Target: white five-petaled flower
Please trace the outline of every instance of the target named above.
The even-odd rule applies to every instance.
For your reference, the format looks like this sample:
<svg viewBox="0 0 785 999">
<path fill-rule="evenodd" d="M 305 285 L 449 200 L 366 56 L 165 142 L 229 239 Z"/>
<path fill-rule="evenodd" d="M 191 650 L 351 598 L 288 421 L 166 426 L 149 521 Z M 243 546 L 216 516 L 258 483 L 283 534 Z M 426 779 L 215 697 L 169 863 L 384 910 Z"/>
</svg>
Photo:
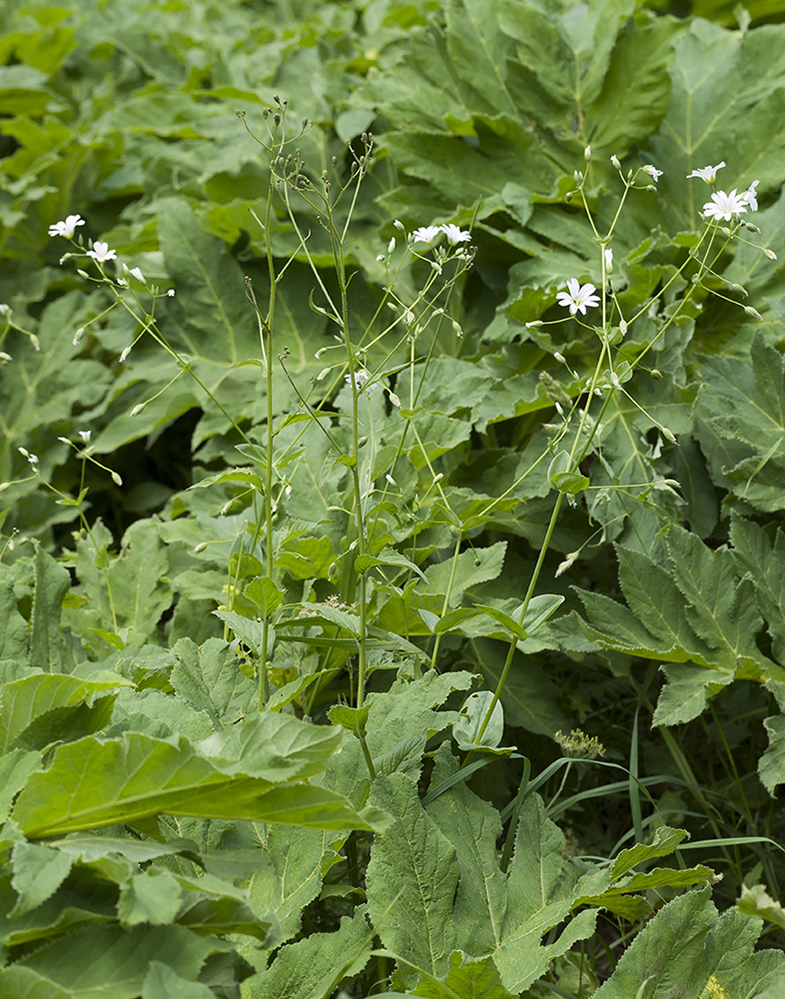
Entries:
<svg viewBox="0 0 785 999">
<path fill-rule="evenodd" d="M 577 279 L 572 278 L 567 281 L 567 291 L 558 293 L 556 302 L 561 306 L 570 308 L 570 314 L 574 315 L 579 311 L 585 316 L 587 307 L 593 307 L 600 304 L 599 298 L 595 293 L 597 288 L 592 284 L 588 283 L 581 286 Z"/>
<path fill-rule="evenodd" d="M 420 242 L 430 244 L 442 230 L 437 226 L 430 225 L 417 228 L 412 234 L 412 239 L 416 242 Z"/>
<path fill-rule="evenodd" d="M 721 220 L 730 221 L 733 215 L 747 212 L 747 203 L 744 195 L 737 195 L 735 188 L 729 193 L 722 191 L 712 193 L 710 202 L 704 203 L 703 217 Z"/>
<path fill-rule="evenodd" d="M 69 239 L 73 238 L 76 227 L 85 224 L 85 220 L 82 219 L 80 215 L 69 215 L 64 221 L 60 221 L 50 226 L 48 233 L 50 237 L 59 236 Z"/>
<path fill-rule="evenodd" d="M 653 165 L 649 164 L 642 167 L 643 171 L 649 175 L 657 182 L 659 178 L 663 173 L 663 171 L 656 168 Z"/>
<path fill-rule="evenodd" d="M 745 192 L 741 196 L 742 200 L 750 207 L 753 212 L 758 211 L 758 206 L 756 194 L 756 188 L 759 184 L 759 180 L 755 180 Z"/>
<path fill-rule="evenodd" d="M 687 179 L 696 178 L 704 180 L 705 183 L 712 184 L 715 182 L 717 171 L 726 165 L 724 161 L 715 166 L 709 166 L 702 168 L 693 170 L 690 174 L 687 175 Z"/>
<path fill-rule="evenodd" d="M 442 224 L 439 228 L 446 236 L 451 245 L 471 240 L 471 236 L 469 232 L 460 230 L 460 227 L 454 224 Z"/>
<path fill-rule="evenodd" d="M 94 241 L 92 250 L 87 251 L 87 255 L 92 257 L 98 262 L 102 263 L 116 258 L 116 251 L 113 249 L 109 249 L 108 243 L 99 241 Z"/>
</svg>

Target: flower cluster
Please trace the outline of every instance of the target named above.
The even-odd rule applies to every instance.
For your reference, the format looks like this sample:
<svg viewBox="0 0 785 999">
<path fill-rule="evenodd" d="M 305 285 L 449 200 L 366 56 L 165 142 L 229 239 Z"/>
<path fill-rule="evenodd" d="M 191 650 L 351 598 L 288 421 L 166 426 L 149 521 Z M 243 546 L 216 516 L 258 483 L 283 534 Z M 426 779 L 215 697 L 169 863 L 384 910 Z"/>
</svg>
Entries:
<svg viewBox="0 0 785 999">
<path fill-rule="evenodd" d="M 754 212 L 758 210 L 757 194 L 756 189 L 760 181 L 755 180 L 746 191 L 739 194 L 735 188 L 728 193 L 724 191 L 716 191 L 711 194 L 711 200 L 705 203 L 703 207 L 703 216 L 718 221 L 731 221 L 734 216 L 738 216 L 747 212 L 748 208 Z M 700 179 L 711 186 L 715 183 L 717 171 L 726 166 L 723 160 L 717 165 L 696 169 L 687 175 L 687 179 L 695 178 Z"/>
<path fill-rule="evenodd" d="M 467 231 L 461 230 L 459 226 L 451 223 L 437 226 L 432 225 L 420 227 L 412 232 L 412 237 L 413 241 L 429 244 L 441 233 L 445 234 L 450 244 L 455 245 L 462 242 L 466 242 L 471 240 L 471 234 Z"/>
</svg>

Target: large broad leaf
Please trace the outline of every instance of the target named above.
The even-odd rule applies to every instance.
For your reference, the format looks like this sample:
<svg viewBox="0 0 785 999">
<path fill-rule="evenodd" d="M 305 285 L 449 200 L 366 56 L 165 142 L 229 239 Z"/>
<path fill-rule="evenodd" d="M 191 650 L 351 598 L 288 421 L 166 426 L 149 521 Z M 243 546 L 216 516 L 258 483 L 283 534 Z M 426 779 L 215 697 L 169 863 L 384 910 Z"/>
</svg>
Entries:
<svg viewBox="0 0 785 999">
<path fill-rule="evenodd" d="M 473 957 L 481 957 L 494 952 L 500 944 L 508 906 L 506 877 L 500 869 L 496 845 L 502 831 L 500 815 L 491 805 L 470 791 L 462 780 L 437 798 L 428 808 L 428 813 L 454 848 L 460 871 L 460 877 L 452 918 L 456 928 L 456 947 Z M 433 788 L 456 771 L 458 765 L 446 745 L 442 745 L 432 779 Z"/>
<path fill-rule="evenodd" d="M 705 360 L 702 371 L 707 386 L 699 408 L 699 437 L 716 484 L 730 489 L 737 498 L 766 513 L 782 510 L 785 506 L 781 485 L 785 471 L 785 361 L 779 351 L 766 343 L 759 332 L 753 342 L 750 353 L 751 364 L 739 358 L 715 357 Z"/>
<path fill-rule="evenodd" d="M 610 979 L 595 993 L 596 999 L 630 999 L 646 981 L 646 999 L 665 999 L 672 996 L 675 982 L 683 995 L 761 995 L 768 986 L 785 983 L 785 953 L 772 950 L 754 951 L 762 923 L 754 917 L 731 910 L 720 917 L 710 899 L 710 888 L 690 891 L 664 906 L 643 928 L 623 955 Z"/>
<path fill-rule="evenodd" d="M 454 946 L 456 927 L 452 919 L 453 900 L 460 873 L 454 849 L 433 820 L 422 808 L 415 784 L 401 774 L 378 777 L 373 786 L 372 801 L 394 817 L 393 826 L 375 839 L 366 876 L 370 913 L 376 930 L 386 948 L 429 973 L 441 977 L 447 972 L 449 956 Z"/>
<path fill-rule="evenodd" d="M 582 626 L 585 637 L 608 649 L 665 661 L 663 668 L 670 682 L 660 697 L 654 718 L 655 724 L 672 725 L 690 720 L 702 712 L 708 698 L 738 677 L 760 681 L 785 679 L 783 668 L 762 654 L 754 639 L 763 622 L 752 598 L 752 585 L 748 579 L 739 579 L 733 554 L 729 549 L 710 550 L 697 536 L 672 525 L 666 541 L 671 563 L 667 568 L 642 553 L 619 548 L 620 582 L 630 608 L 599 594 L 580 593 L 590 624 Z"/>
<path fill-rule="evenodd" d="M 508 907 L 500 945 L 493 956 L 504 987 L 517 995 L 545 972 L 552 958 L 564 953 L 577 941 L 592 934 L 597 912 L 585 910 L 573 919 L 555 940 L 543 945 L 542 936 L 565 919 L 580 896 L 599 894 L 610 885 L 610 873 L 575 860 L 565 861 L 562 856 L 564 837 L 554 823 L 547 818 L 543 803 L 537 795 L 531 795 L 520 812 L 513 857 L 508 876 Z"/>
<path fill-rule="evenodd" d="M 162 740 L 131 732 L 118 739 L 87 738 L 58 748 L 49 769 L 32 777 L 17 801 L 13 816 L 31 840 L 169 813 L 205 817 L 243 818 L 322 828 L 372 828 L 342 797 L 324 789 L 301 784 L 279 787 L 274 785 L 317 773 L 340 741 L 339 730 L 314 727 L 277 714 L 259 717 L 195 746 L 183 738 Z"/>
<path fill-rule="evenodd" d="M 43 749 L 49 743 L 56 740 L 58 732 L 62 734 L 62 724 L 58 714 L 62 716 L 68 714 L 63 710 L 86 703 L 92 704 L 93 700 L 123 686 L 131 686 L 131 682 L 119 677 L 104 676 L 99 679 L 85 680 L 63 674 L 45 674 L 41 673 L 0 686 L 0 756 L 17 746 Z M 34 747 L 30 741 L 38 743 Z"/>
<path fill-rule="evenodd" d="M 53 996 L 59 999 L 89 999 L 101 993 L 112 995 L 113 999 L 138 999 L 150 962 L 156 960 L 168 965 L 176 973 L 193 981 L 209 953 L 222 948 L 215 938 L 201 937 L 182 927 L 141 926 L 127 932 L 116 926 L 85 928 L 66 935 L 0 971 L 0 992 L 9 999 L 21 999 L 32 996 Z"/>
<path fill-rule="evenodd" d="M 299 931 L 303 909 L 319 895 L 324 875 L 340 858 L 332 845 L 336 834 L 318 830 L 282 826 L 271 828 L 265 844 L 261 867 L 251 878 L 249 888 L 251 900 L 260 912 L 273 912 L 278 919 L 280 938 L 284 943 Z"/>
<path fill-rule="evenodd" d="M 365 919 L 365 907 L 359 907 L 351 918 L 343 918 L 337 931 L 330 933 L 313 933 L 303 940 L 283 946 L 270 967 L 246 986 L 249 999 L 321 999 L 332 994 L 341 980 L 358 974 L 370 958 L 373 935 Z"/>
</svg>

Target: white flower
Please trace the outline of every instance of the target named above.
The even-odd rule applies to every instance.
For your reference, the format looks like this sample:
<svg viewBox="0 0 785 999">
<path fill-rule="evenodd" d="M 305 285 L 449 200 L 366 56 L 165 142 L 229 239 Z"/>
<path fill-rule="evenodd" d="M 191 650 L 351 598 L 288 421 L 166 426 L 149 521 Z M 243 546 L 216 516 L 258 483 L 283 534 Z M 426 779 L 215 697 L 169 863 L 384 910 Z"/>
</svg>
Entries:
<svg viewBox="0 0 785 999">
<path fill-rule="evenodd" d="M 611 273 L 613 269 L 613 253 L 612 248 L 606 248 L 604 251 L 605 265 L 607 273 Z"/>
<path fill-rule="evenodd" d="M 434 240 L 441 230 L 439 226 L 422 226 L 412 232 L 412 237 L 415 242 L 421 242 L 429 244 Z"/>
<path fill-rule="evenodd" d="M 147 283 L 140 268 L 136 267 L 129 269 L 126 264 L 123 264 L 123 271 L 125 275 L 129 274 L 142 283 Z M 128 284 L 121 279 L 120 283 Z"/>
<path fill-rule="evenodd" d="M 708 184 L 714 184 L 716 177 L 716 172 L 727 164 L 723 161 L 715 166 L 709 166 L 694 170 L 686 176 L 688 180 L 694 177 L 701 179 Z"/>
<path fill-rule="evenodd" d="M 87 251 L 87 255 L 92 257 L 98 262 L 102 263 L 116 258 L 116 251 L 109 248 L 108 243 L 99 241 L 95 241 L 92 250 Z"/>
<path fill-rule="evenodd" d="M 755 180 L 747 190 L 741 195 L 741 199 L 748 205 L 749 205 L 752 211 L 758 211 L 758 205 L 756 195 L 756 188 L 759 183 L 759 180 Z"/>
<path fill-rule="evenodd" d="M 86 430 L 84 431 L 78 431 L 78 435 L 86 445 L 90 441 L 92 430 Z"/>
<path fill-rule="evenodd" d="M 738 196 L 735 188 L 728 194 L 722 191 L 712 193 L 711 197 L 712 201 L 705 203 L 703 214 L 706 218 L 729 221 L 733 215 L 747 212 L 747 204 L 743 196 Z"/>
<path fill-rule="evenodd" d="M 174 297 L 176 293 L 174 289 L 169 289 L 167 292 L 167 296 L 170 297 Z"/>
<path fill-rule="evenodd" d="M 560 292 L 557 296 L 557 303 L 564 307 L 569 307 L 571 315 L 575 315 L 579 311 L 585 316 L 587 307 L 593 307 L 600 304 L 600 300 L 595 293 L 596 289 L 594 285 L 589 283 L 581 286 L 578 279 L 568 279 L 566 292 Z"/>
<path fill-rule="evenodd" d="M 611 163 L 616 169 L 620 169 L 621 164 L 617 156 L 614 153 L 610 158 Z"/>
<path fill-rule="evenodd" d="M 60 221 L 50 226 L 48 233 L 50 237 L 59 236 L 69 239 L 73 237 L 76 227 L 85 224 L 85 220 L 82 219 L 80 215 L 68 215 L 65 221 Z"/>
<path fill-rule="evenodd" d="M 471 237 L 470 233 L 466 231 L 462 231 L 459 226 L 452 224 L 444 224 L 438 228 L 447 236 L 448 242 L 452 245 L 462 242 L 470 241 Z"/>
<path fill-rule="evenodd" d="M 359 369 L 355 371 L 354 376 L 355 388 L 358 393 L 362 391 L 363 387 L 370 377 L 369 373 L 365 370 Z M 352 384 L 352 376 L 347 373 L 344 377 L 347 384 Z"/>
<path fill-rule="evenodd" d="M 643 171 L 648 174 L 657 182 L 659 178 L 663 173 L 663 171 L 656 168 L 652 165 L 649 164 L 642 167 Z"/>
</svg>

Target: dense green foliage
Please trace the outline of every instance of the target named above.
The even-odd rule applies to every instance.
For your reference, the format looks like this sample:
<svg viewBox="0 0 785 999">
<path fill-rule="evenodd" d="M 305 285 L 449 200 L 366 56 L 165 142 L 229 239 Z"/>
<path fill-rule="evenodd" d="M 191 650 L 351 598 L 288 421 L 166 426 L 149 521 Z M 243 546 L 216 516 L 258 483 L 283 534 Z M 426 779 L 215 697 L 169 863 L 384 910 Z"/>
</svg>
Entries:
<svg viewBox="0 0 785 999">
<path fill-rule="evenodd" d="M 442 998 L 775 999 L 785 992 L 785 498 L 785 27 L 779 2 L 638 5 L 632 0 L 356 0 L 7 2 L 0 10 L 0 351 L 0 994 L 5 999 L 324 999 L 382 994 Z M 714 189 L 688 173 L 726 159 L 716 185 L 754 193 L 736 219 L 709 223 L 702 210 Z M 601 288 L 589 314 L 560 304 L 569 279 Z M 86 223 L 50 237 L 48 227 L 78 213 Z M 447 227 L 417 240 L 417 226 Z"/>
</svg>

